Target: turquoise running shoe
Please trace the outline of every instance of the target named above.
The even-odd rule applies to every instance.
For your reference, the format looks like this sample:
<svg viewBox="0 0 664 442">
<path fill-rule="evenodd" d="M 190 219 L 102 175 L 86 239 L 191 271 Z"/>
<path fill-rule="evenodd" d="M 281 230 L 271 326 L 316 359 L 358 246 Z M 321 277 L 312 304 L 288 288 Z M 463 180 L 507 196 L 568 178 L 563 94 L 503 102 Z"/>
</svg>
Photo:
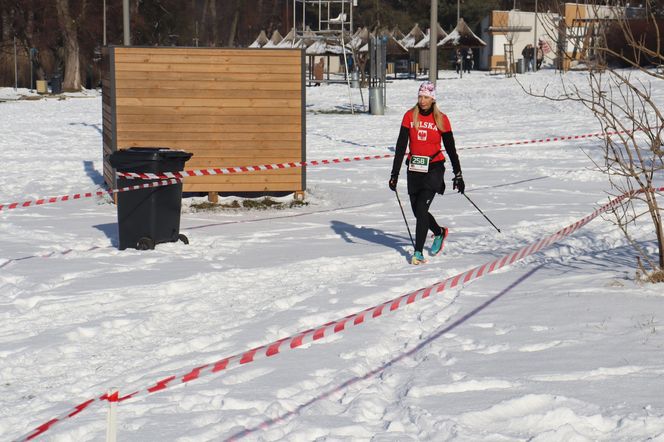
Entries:
<svg viewBox="0 0 664 442">
<path fill-rule="evenodd" d="M 411 260 L 411 264 L 416 265 L 424 264 L 428 262 L 427 261 L 424 257 L 422 253 L 423 252 L 416 251 L 413 256 Z"/>
<path fill-rule="evenodd" d="M 444 241 L 449 233 L 449 229 L 445 227 L 442 227 L 442 235 L 434 236 L 434 240 L 430 250 L 431 255 L 434 256 L 438 255 L 442 250 L 444 246 Z"/>
</svg>

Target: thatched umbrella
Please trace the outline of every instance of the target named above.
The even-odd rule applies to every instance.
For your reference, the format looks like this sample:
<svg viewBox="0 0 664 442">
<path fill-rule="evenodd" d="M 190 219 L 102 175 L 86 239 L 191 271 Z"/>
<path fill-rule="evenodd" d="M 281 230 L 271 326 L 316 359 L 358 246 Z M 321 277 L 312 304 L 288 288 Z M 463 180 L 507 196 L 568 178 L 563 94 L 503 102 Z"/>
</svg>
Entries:
<svg viewBox="0 0 664 442">
<path fill-rule="evenodd" d="M 278 30 L 275 30 L 272 35 L 272 36 L 268 42 L 262 47 L 264 48 L 276 48 L 283 39 L 281 35 Z"/>
<path fill-rule="evenodd" d="M 282 48 L 294 48 L 298 47 L 297 44 L 299 41 L 296 37 L 295 30 L 291 29 L 283 38 L 278 44 L 277 47 Z"/>
<path fill-rule="evenodd" d="M 418 42 L 414 47 L 416 49 L 428 49 L 430 45 L 430 29 L 427 29 L 426 34 L 423 39 Z M 437 42 L 439 42 L 443 39 L 449 35 L 442 29 L 442 28 L 438 22 L 437 31 Z"/>
<path fill-rule="evenodd" d="M 384 32 L 379 35 L 388 37 L 387 38 L 386 55 L 389 57 L 407 56 L 409 52 L 407 48 L 403 44 L 397 40 L 388 32 Z M 367 53 L 369 49 L 369 45 L 368 42 L 358 50 L 358 52 Z M 374 36 L 373 32 L 371 35 Z"/>
<path fill-rule="evenodd" d="M 346 46 L 352 50 L 350 51 L 357 51 L 361 49 L 365 45 L 366 45 L 369 39 L 369 33 L 368 28 L 365 27 L 358 29 L 356 33 L 351 37 L 350 41 Z"/>
<path fill-rule="evenodd" d="M 391 36 L 398 41 L 402 40 L 405 36 L 399 28 L 398 25 L 395 25 L 395 26 L 391 32 Z"/>
<path fill-rule="evenodd" d="M 401 45 L 408 49 L 413 48 L 418 42 L 424 38 L 424 32 L 420 28 L 418 24 L 416 23 L 409 33 L 400 41 Z"/>
<path fill-rule="evenodd" d="M 250 46 L 249 44 L 249 48 L 260 48 L 267 44 L 269 40 L 264 30 L 261 30 L 261 31 L 258 36 L 255 40 Z"/>
<path fill-rule="evenodd" d="M 438 42 L 437 46 L 446 49 L 469 48 L 477 48 L 486 46 L 486 43 L 482 39 L 472 32 L 472 31 L 462 18 L 459 22 L 453 31 L 445 38 Z"/>
</svg>

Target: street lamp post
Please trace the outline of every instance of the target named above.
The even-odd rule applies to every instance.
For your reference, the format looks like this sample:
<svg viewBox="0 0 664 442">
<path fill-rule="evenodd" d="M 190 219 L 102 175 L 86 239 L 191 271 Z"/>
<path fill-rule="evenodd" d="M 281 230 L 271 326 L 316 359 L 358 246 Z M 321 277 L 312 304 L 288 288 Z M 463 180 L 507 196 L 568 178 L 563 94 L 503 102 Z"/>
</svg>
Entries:
<svg viewBox="0 0 664 442">
<path fill-rule="evenodd" d="M 533 72 L 536 72 L 538 68 L 537 67 L 537 59 L 539 46 L 538 45 L 537 29 L 538 15 L 538 2 L 539 1 L 535 0 L 535 4 L 534 25 L 534 45 L 533 43 L 534 52 L 533 57 L 534 55 L 533 66 Z"/>
<path fill-rule="evenodd" d="M 123 42 L 125 46 L 130 46 L 130 31 L 129 8 L 129 0 L 123 0 L 123 35 L 124 37 Z"/>
<path fill-rule="evenodd" d="M 18 70 L 17 55 L 17 51 L 16 36 L 14 36 L 13 41 L 14 61 L 14 69 L 15 79 L 14 90 L 16 91 L 18 87 Z"/>
<path fill-rule="evenodd" d="M 106 0 L 103 0 L 103 46 L 107 46 L 107 32 L 106 28 L 107 24 L 106 19 Z"/>
<path fill-rule="evenodd" d="M 437 34 L 438 22 L 437 18 L 438 12 L 438 0 L 431 0 L 430 25 L 430 33 L 429 56 L 429 80 L 436 85 L 437 75 Z"/>
</svg>

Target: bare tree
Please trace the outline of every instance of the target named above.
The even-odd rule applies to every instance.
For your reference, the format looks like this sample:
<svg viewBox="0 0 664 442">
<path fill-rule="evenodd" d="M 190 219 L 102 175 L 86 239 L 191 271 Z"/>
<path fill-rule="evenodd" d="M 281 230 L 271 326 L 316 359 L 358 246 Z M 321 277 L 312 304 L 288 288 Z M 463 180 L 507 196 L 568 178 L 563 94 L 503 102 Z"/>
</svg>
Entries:
<svg viewBox="0 0 664 442">
<path fill-rule="evenodd" d="M 55 4 L 57 10 L 58 18 L 63 35 L 64 41 L 64 51 L 65 55 L 64 60 L 64 72 L 63 89 L 70 91 L 77 91 L 81 89 L 80 53 L 79 36 L 79 24 L 84 22 L 87 5 L 87 0 L 81 0 L 79 14 L 76 16 L 72 16 L 70 5 L 70 0 L 56 0 Z"/>
<path fill-rule="evenodd" d="M 600 6 L 590 5 L 593 9 L 593 20 L 587 21 L 584 36 L 572 40 L 583 47 L 574 47 L 571 53 L 583 57 L 571 61 L 588 69 L 588 88 L 581 88 L 562 78 L 562 92 L 554 95 L 546 90 L 535 92 L 531 89 L 526 90 L 529 94 L 553 100 L 568 100 L 580 103 L 593 113 L 605 133 L 602 160 L 594 163 L 607 176 L 613 196 L 627 195 L 612 212 L 611 221 L 617 225 L 636 252 L 637 278 L 653 282 L 664 282 L 664 234 L 660 202 L 656 199 L 663 194 L 655 189 L 664 176 L 663 144 L 664 138 L 664 115 L 659 103 L 654 100 L 652 94 L 653 87 L 663 87 L 664 76 L 659 68 L 664 61 L 660 44 L 660 26 L 652 13 L 637 21 L 626 18 L 624 7 L 600 10 Z M 651 225 L 656 242 L 656 253 L 635 238 L 634 232 L 643 224 Z M 559 55 L 569 57 L 570 47 Z M 654 35 L 656 39 L 648 42 L 647 37 Z M 652 2 L 648 0 L 647 5 L 651 11 Z"/>
<path fill-rule="evenodd" d="M 232 19 L 230 27 L 229 35 L 227 43 L 227 46 L 232 47 L 234 46 L 236 36 L 238 27 L 239 19 L 240 21 L 241 2 L 238 0 L 236 0 L 234 10 L 232 14 Z"/>
</svg>

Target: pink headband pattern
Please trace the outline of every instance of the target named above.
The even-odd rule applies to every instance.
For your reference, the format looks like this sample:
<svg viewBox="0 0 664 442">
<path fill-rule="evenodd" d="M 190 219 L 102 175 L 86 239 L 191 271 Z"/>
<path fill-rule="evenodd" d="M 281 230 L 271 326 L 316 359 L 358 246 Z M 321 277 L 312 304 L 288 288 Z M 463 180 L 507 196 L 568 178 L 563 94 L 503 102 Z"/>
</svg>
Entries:
<svg viewBox="0 0 664 442">
<path fill-rule="evenodd" d="M 421 96 L 425 96 L 430 97 L 436 100 L 436 88 L 435 84 L 429 81 L 424 81 L 420 86 L 418 92 L 418 97 Z"/>
</svg>

